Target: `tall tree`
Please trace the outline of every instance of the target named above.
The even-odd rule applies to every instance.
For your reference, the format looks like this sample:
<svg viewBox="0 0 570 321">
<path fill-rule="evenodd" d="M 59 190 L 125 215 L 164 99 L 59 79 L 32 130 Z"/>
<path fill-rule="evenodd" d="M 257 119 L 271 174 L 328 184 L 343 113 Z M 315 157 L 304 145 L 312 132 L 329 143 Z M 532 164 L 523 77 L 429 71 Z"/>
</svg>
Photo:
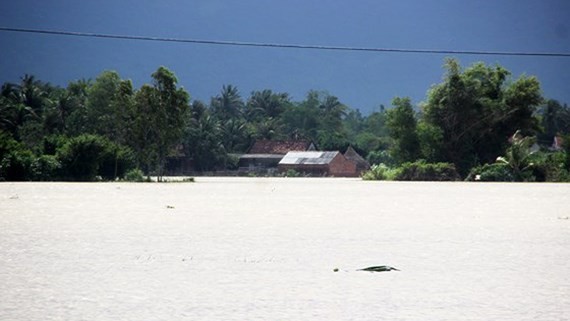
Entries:
<svg viewBox="0 0 570 321">
<path fill-rule="evenodd" d="M 180 143 L 183 136 L 189 109 L 189 94 L 182 88 L 177 88 L 177 79 L 173 73 L 165 67 L 160 66 L 152 75 L 153 85 L 143 85 L 135 97 L 135 110 L 137 117 L 134 122 L 135 149 L 140 158 L 146 165 L 148 170 L 154 171 L 158 177 L 158 181 L 162 180 L 166 159 L 170 151 Z"/>
<path fill-rule="evenodd" d="M 113 134 L 114 128 L 109 124 L 113 123 L 113 100 L 119 87 L 121 80 L 119 74 L 115 71 L 104 71 L 98 76 L 93 84 L 89 89 L 86 104 L 87 129 L 90 133 L 102 135 L 114 140 Z"/>
<path fill-rule="evenodd" d="M 217 96 L 212 98 L 211 101 L 212 115 L 222 121 L 226 121 L 232 119 L 243 118 L 244 108 L 244 104 L 237 87 L 230 85 L 223 85 L 221 93 Z"/>
<path fill-rule="evenodd" d="M 427 101 L 423 107 L 423 121 L 427 124 L 439 128 L 441 135 L 440 158 L 446 161 L 454 163 L 462 175 L 466 175 L 469 168 L 479 163 L 488 163 L 493 161 L 498 155 L 502 154 L 507 146 L 507 138 L 514 132 L 519 129 L 527 135 L 535 133 L 538 128 L 533 113 L 542 101 L 539 82 L 536 78 L 523 76 L 513 82 L 506 82 L 510 73 L 501 66 L 489 67 L 481 63 L 477 63 L 463 71 L 456 59 L 447 59 L 446 64 L 447 72 L 442 83 L 435 86 L 429 91 Z"/>
<path fill-rule="evenodd" d="M 222 140 L 222 130 L 219 122 L 216 118 L 212 117 L 206 113 L 200 117 L 191 119 L 187 134 L 185 141 L 186 154 L 192 158 L 195 168 L 201 171 L 216 169 L 225 163 L 226 153 Z"/>
<path fill-rule="evenodd" d="M 113 141 L 117 143 L 116 148 L 111 152 L 114 152 L 114 167 L 113 165 L 114 180 L 118 176 L 120 152 L 124 149 L 120 146 L 128 146 L 132 135 L 130 131 L 134 124 L 136 117 L 134 107 L 134 92 L 131 80 L 122 80 L 119 84 L 111 103 L 112 111 L 112 122 L 108 125 L 112 127 L 110 133 L 114 137 Z"/>
<path fill-rule="evenodd" d="M 413 107 L 409 98 L 401 98 L 397 97 L 393 99 L 392 104 L 395 108 L 389 109 L 386 113 L 386 122 L 390 135 L 393 140 L 393 144 L 391 148 L 391 155 L 399 163 L 414 161 L 420 157 L 420 149 L 419 140 L 417 134 L 417 121 Z"/>
<path fill-rule="evenodd" d="M 262 91 L 253 91 L 246 105 L 247 120 L 252 121 L 257 121 L 263 119 L 272 118 L 274 119 L 279 117 L 284 112 L 286 107 L 290 104 L 288 93 L 274 93 L 270 90 L 267 89 Z"/>
<path fill-rule="evenodd" d="M 541 109 L 541 117 L 542 115 L 541 123 L 543 130 L 542 138 L 546 140 L 544 143 L 551 144 L 555 135 L 570 133 L 570 108 L 565 104 L 564 106 L 554 99 L 549 99 Z"/>
<path fill-rule="evenodd" d="M 69 115 L 65 119 L 64 124 L 66 135 L 75 136 L 88 132 L 89 122 L 87 111 L 87 98 L 93 81 L 82 79 L 81 80 L 70 82 L 67 87 L 67 98 L 69 105 L 65 104 L 69 107 Z"/>
</svg>

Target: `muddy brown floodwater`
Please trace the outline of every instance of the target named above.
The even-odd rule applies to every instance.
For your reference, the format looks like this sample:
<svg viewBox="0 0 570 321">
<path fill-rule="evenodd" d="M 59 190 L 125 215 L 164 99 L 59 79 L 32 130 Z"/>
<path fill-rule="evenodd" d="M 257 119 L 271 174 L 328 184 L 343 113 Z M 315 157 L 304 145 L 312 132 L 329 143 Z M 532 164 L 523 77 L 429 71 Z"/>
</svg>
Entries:
<svg viewBox="0 0 570 321">
<path fill-rule="evenodd" d="M 570 184 L 508 184 L 367 182 L 355 179 L 254 178 L 197 178 L 197 183 L 0 183 L 0 320 L 474 320 L 570 320 Z M 402 271 L 373 273 L 355 270 L 373 265 L 390 265 Z"/>
</svg>

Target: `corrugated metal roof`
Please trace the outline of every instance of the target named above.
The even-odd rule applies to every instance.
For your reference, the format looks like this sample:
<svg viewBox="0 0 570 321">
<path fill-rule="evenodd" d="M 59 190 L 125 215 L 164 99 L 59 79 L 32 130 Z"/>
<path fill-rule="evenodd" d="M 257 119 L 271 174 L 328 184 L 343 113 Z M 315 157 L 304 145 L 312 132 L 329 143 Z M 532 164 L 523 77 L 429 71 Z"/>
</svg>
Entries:
<svg viewBox="0 0 570 321">
<path fill-rule="evenodd" d="M 279 160 L 283 158 L 285 156 L 281 154 L 245 154 L 240 156 L 240 159 L 270 159 Z"/>
<path fill-rule="evenodd" d="M 285 165 L 292 165 L 296 164 L 309 165 L 325 165 L 330 163 L 339 153 L 338 151 L 331 152 L 313 151 L 309 151 L 305 152 L 288 152 L 278 164 Z"/>
</svg>

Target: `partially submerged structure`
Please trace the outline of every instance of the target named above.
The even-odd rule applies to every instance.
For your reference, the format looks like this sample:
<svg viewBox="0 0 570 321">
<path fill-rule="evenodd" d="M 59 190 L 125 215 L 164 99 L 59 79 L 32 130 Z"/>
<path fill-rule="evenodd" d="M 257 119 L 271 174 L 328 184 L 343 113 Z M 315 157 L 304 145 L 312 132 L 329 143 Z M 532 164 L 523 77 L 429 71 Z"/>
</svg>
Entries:
<svg viewBox="0 0 570 321">
<path fill-rule="evenodd" d="M 350 145 L 344 154 L 344 155 L 347 159 L 352 161 L 355 162 L 356 166 L 356 170 L 359 176 L 362 172 L 363 172 L 370 169 L 370 163 L 367 161 L 361 156 L 360 156 Z"/>
<path fill-rule="evenodd" d="M 273 175 L 278 171 L 282 173 L 292 170 L 305 175 L 316 176 L 357 177 L 364 171 L 370 168 L 369 163 L 363 158 L 350 146 L 344 155 L 338 151 L 317 151 L 316 145 L 312 141 L 306 140 L 289 140 L 285 141 L 273 140 L 258 140 L 252 145 L 247 154 L 240 155 L 239 164 L 239 168 L 240 172 L 244 172 Z"/>
<path fill-rule="evenodd" d="M 288 152 L 279 163 L 278 168 L 280 172 L 287 172 L 288 170 L 292 170 L 313 176 L 355 177 L 359 175 L 356 168 L 356 163 L 348 159 L 341 153 L 337 151 L 309 151 L 305 152 Z"/>
<path fill-rule="evenodd" d="M 316 150 L 315 144 L 310 141 L 302 140 L 276 141 L 278 140 L 257 140 L 249 150 L 247 154 L 241 155 L 239 161 L 239 169 L 252 172 L 267 171 L 276 171 L 279 163 L 286 154 L 291 151 L 312 151 Z"/>
</svg>

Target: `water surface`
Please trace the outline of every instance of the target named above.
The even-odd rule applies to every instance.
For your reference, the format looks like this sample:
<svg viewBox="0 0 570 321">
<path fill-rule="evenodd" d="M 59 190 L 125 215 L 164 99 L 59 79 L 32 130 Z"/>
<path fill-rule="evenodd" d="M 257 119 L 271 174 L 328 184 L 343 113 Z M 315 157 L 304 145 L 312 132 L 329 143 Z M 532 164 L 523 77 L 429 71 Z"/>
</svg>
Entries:
<svg viewBox="0 0 570 321">
<path fill-rule="evenodd" d="M 356 179 L 198 178 L 196 183 L 141 184 L 125 183 L 0 183 L 0 320 L 514 320 L 569 320 L 570 313 L 570 184 L 503 184 L 367 182 Z M 385 264 L 399 268 L 401 272 L 373 273 L 354 271 L 359 268 Z"/>
</svg>

